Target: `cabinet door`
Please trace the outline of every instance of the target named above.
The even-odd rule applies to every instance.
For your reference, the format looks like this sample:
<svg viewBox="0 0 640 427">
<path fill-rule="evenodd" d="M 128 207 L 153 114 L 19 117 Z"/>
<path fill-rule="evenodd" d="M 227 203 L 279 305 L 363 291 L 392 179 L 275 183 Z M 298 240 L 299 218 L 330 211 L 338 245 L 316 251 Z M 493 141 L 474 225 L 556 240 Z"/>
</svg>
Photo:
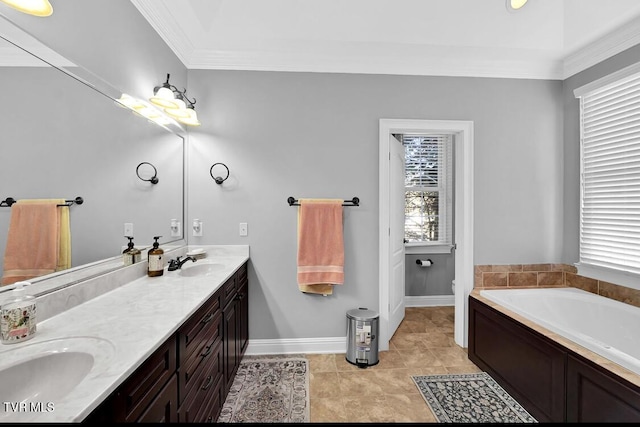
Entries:
<svg viewBox="0 0 640 427">
<path fill-rule="evenodd" d="M 175 373 L 171 379 L 160 393 L 153 400 L 136 422 L 145 423 L 149 422 L 156 423 L 174 423 L 178 421 L 177 412 L 177 379 Z"/>
<path fill-rule="evenodd" d="M 566 353 L 549 340 L 506 316 L 471 297 L 469 297 L 469 342 L 468 355 L 469 359 L 489 374 L 533 416 L 540 422 L 563 422 L 565 418 L 565 381 L 564 374 Z"/>
<path fill-rule="evenodd" d="M 239 305 L 237 300 L 232 300 L 225 308 L 223 314 L 224 324 L 223 347 L 224 374 L 225 384 L 225 392 L 228 393 L 233 381 L 239 363 L 238 340 L 238 307 Z"/>
<path fill-rule="evenodd" d="M 175 379 L 176 365 L 176 339 L 173 335 L 151 356 L 120 386 L 115 394 L 114 403 L 116 412 L 115 419 L 120 422 L 135 422 L 148 407 L 153 400 L 171 378 Z"/>
<path fill-rule="evenodd" d="M 613 377 L 604 370 L 586 363 L 569 355 L 567 367 L 567 422 L 640 422 L 640 393 L 638 387 Z"/>
<path fill-rule="evenodd" d="M 238 298 L 239 302 L 238 309 L 238 331 L 239 335 L 238 339 L 239 353 L 239 359 L 241 359 L 245 352 L 248 344 L 249 328 L 249 309 L 248 286 L 246 282 L 238 291 Z"/>
</svg>

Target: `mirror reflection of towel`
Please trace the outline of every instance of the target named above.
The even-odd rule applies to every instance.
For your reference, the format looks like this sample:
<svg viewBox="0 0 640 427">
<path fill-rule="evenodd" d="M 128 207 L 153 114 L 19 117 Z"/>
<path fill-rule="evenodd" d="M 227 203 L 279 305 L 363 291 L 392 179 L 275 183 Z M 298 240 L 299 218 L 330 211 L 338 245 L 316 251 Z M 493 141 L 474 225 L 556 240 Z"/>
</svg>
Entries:
<svg viewBox="0 0 640 427">
<path fill-rule="evenodd" d="M 11 216 L 4 258 L 4 271 L 1 285 L 6 285 L 59 271 L 71 267 L 69 211 L 67 206 L 58 207 L 57 205 L 66 203 L 64 199 L 34 199 L 30 200 L 20 200 L 11 206 Z"/>
<path fill-rule="evenodd" d="M 333 285 L 344 284 L 344 251 L 342 213 L 342 199 L 301 199 L 298 214 L 298 242 L 297 275 L 299 290 L 305 293 L 321 294 L 326 295 L 332 294 Z"/>
</svg>

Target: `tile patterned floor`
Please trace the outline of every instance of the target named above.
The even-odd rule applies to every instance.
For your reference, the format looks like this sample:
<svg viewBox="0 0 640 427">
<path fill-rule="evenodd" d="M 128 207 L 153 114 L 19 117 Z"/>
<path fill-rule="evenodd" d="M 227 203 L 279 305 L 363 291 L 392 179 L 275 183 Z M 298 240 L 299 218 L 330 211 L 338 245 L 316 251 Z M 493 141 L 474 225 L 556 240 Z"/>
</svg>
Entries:
<svg viewBox="0 0 640 427">
<path fill-rule="evenodd" d="M 389 351 L 379 352 L 379 364 L 362 369 L 348 363 L 345 359 L 345 354 L 311 354 L 305 355 L 310 362 L 310 422 L 436 422 L 436 419 L 413 382 L 410 376 L 453 373 L 469 373 L 480 372 L 479 368 L 468 360 L 466 350 L 454 343 L 454 307 L 440 307 L 407 308 L 405 318 L 392 338 Z"/>
</svg>

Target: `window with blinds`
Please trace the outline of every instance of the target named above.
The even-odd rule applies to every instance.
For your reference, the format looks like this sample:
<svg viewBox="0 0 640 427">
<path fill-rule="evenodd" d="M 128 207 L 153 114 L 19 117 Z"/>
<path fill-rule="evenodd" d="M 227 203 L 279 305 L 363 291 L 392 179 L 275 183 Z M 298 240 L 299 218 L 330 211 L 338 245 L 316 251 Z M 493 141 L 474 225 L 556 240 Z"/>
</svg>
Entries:
<svg viewBox="0 0 640 427">
<path fill-rule="evenodd" d="M 402 140 L 405 151 L 405 243 L 410 244 L 451 244 L 452 240 L 452 154 L 452 135 L 402 135 Z"/>
<path fill-rule="evenodd" d="M 580 222 L 580 264 L 590 267 L 609 269 L 628 274 L 640 274 L 640 72 L 614 79 L 608 77 L 606 84 L 575 91 L 580 100 L 581 122 L 581 199 Z"/>
</svg>

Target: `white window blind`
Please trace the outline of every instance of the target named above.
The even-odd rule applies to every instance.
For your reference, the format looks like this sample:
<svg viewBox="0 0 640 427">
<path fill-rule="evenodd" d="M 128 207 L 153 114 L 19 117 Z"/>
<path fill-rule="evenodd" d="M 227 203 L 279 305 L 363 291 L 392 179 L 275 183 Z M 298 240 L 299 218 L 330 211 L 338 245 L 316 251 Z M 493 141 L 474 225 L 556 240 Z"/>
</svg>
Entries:
<svg viewBox="0 0 640 427">
<path fill-rule="evenodd" d="M 580 224 L 580 263 L 590 267 L 602 267 L 626 273 L 640 274 L 640 72 L 580 94 L 581 126 L 581 201 Z"/>
<path fill-rule="evenodd" d="M 441 135 L 403 135 L 402 139 L 405 150 L 405 242 L 410 243 L 451 245 L 452 239 L 452 193 L 453 189 L 452 142 L 452 135 L 445 134 Z"/>
</svg>

